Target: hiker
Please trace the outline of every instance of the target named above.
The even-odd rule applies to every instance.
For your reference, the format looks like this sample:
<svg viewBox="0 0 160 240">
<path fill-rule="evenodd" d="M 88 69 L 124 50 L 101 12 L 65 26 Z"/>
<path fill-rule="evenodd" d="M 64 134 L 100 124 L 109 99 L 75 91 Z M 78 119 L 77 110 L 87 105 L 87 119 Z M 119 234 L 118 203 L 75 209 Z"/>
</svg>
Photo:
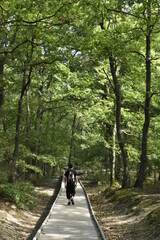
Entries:
<svg viewBox="0 0 160 240">
<path fill-rule="evenodd" d="M 72 203 L 73 206 L 74 204 L 75 188 L 77 187 L 78 179 L 76 170 L 74 170 L 73 165 L 70 163 L 69 162 L 68 168 L 65 173 L 64 176 L 65 178 L 64 179 L 66 191 L 66 196 L 68 200 L 68 205 L 70 205 Z"/>
</svg>

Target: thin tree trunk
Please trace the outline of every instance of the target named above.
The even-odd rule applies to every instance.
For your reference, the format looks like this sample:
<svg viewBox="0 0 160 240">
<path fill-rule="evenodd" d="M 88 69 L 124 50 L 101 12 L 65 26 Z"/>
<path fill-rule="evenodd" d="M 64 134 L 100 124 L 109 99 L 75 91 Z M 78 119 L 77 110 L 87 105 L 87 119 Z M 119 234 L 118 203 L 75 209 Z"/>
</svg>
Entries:
<svg viewBox="0 0 160 240">
<path fill-rule="evenodd" d="M 22 93 L 21 91 L 21 96 L 19 101 L 18 104 L 18 112 L 16 124 L 16 130 L 15 141 L 15 145 L 13 155 L 12 164 L 11 171 L 10 175 L 9 182 L 14 182 L 15 180 L 15 175 L 16 161 L 18 153 L 19 144 L 19 140 L 20 126 L 21 117 L 22 109 L 22 102 L 23 98 Z"/>
<path fill-rule="evenodd" d="M 151 94 L 150 92 L 151 88 L 151 25 L 150 27 L 151 21 L 151 1 L 149 0 L 148 4 L 147 15 L 148 18 L 147 23 L 147 27 L 146 46 L 146 88 L 145 107 L 145 119 L 143 127 L 142 141 L 142 145 L 141 160 L 139 169 L 135 185 L 136 188 L 143 188 L 144 181 L 145 179 L 147 163 L 147 148 L 148 134 L 150 122 L 150 114 Z"/>
<path fill-rule="evenodd" d="M 114 58 L 110 54 L 109 59 L 111 72 L 114 84 L 114 88 L 116 99 L 116 120 L 117 136 L 121 152 L 123 161 L 123 170 L 124 168 L 123 174 L 122 187 L 125 188 L 130 186 L 130 179 L 128 165 L 128 157 L 127 150 L 126 150 L 124 142 L 122 138 L 121 131 L 121 97 L 120 90 L 117 77 L 116 74 L 116 66 Z"/>
<path fill-rule="evenodd" d="M 115 170 L 116 164 L 115 166 L 116 162 L 116 154 L 115 150 L 116 144 L 116 123 L 114 124 L 113 133 L 113 155 L 112 170 L 112 183 L 116 182 L 115 181 Z"/>
<path fill-rule="evenodd" d="M 109 149 L 109 153 L 110 167 L 110 186 L 112 186 L 114 182 L 113 175 L 113 153 L 112 149 Z M 105 155 L 105 159 L 107 162 L 107 158 Z"/>
<path fill-rule="evenodd" d="M 110 186 L 112 186 L 115 182 L 115 160 L 116 160 L 115 156 L 116 158 L 115 153 L 115 146 L 116 130 L 116 125 L 115 123 L 113 129 L 110 124 L 107 129 L 107 126 L 106 128 L 106 132 L 108 132 L 111 138 L 112 135 L 112 148 L 109 149 L 109 153 L 110 165 Z M 107 142 L 107 139 L 106 140 Z"/>
<path fill-rule="evenodd" d="M 28 147 L 29 142 L 29 138 L 30 124 L 30 111 L 29 96 L 29 90 L 27 90 L 26 95 L 26 132 L 27 136 L 26 137 L 26 143 Z"/>
<path fill-rule="evenodd" d="M 15 143 L 15 145 L 13 154 L 12 165 L 10 174 L 9 178 L 9 182 L 14 182 L 15 180 L 15 171 L 17 155 L 18 155 L 19 141 L 20 125 L 22 109 L 22 103 L 25 89 L 25 85 L 26 71 L 24 71 L 23 82 L 21 92 L 20 98 L 18 102 L 18 111 L 16 125 Z"/>
<path fill-rule="evenodd" d="M 19 142 L 20 126 L 21 121 L 22 107 L 23 100 L 25 93 L 25 92 L 29 86 L 31 81 L 32 66 L 31 66 L 29 71 L 27 83 L 25 83 L 26 79 L 26 69 L 24 70 L 23 83 L 22 87 L 21 92 L 20 98 L 18 104 L 18 111 L 16 125 L 15 143 L 15 145 L 13 155 L 11 170 L 9 178 L 9 182 L 13 182 L 12 183 L 15 181 L 16 165 L 17 158 L 18 154 L 19 146 Z"/>
<path fill-rule="evenodd" d="M 43 87 L 44 89 L 43 81 L 39 89 L 39 104 L 37 112 L 37 116 L 35 129 L 38 135 L 36 144 L 35 145 L 35 153 L 38 154 L 40 153 L 40 135 L 42 127 L 43 111 L 42 100 L 41 100 L 43 96 Z M 35 166 L 35 163 L 34 164 Z"/>
<path fill-rule="evenodd" d="M 158 167 L 154 166 L 154 185 L 156 185 L 157 181 L 157 168 Z"/>
<path fill-rule="evenodd" d="M 122 163 L 121 159 L 121 155 L 119 154 L 117 157 L 116 171 L 116 177 L 115 175 L 116 181 L 120 182 L 121 180 L 121 167 Z"/>
<path fill-rule="evenodd" d="M 7 127 L 5 122 L 3 118 L 2 120 L 3 128 L 4 133 L 5 135 L 7 131 Z"/>
<path fill-rule="evenodd" d="M 110 186 L 112 186 L 113 182 L 113 148 L 109 148 L 109 162 L 110 166 L 109 164 L 110 172 Z M 111 125 L 107 123 L 105 123 L 105 140 L 107 144 L 109 140 L 108 139 L 108 135 L 109 137 L 109 139 L 113 136 L 113 129 Z M 107 164 L 108 157 L 107 157 L 105 152 L 104 157 L 104 159 L 106 163 L 107 166 Z"/>
<path fill-rule="evenodd" d="M 4 57 L 1 57 L 0 60 L 0 111 L 1 109 L 3 104 L 4 98 L 4 83 L 3 76 L 4 68 L 4 64 L 5 60 L 4 62 Z"/>
<path fill-rule="evenodd" d="M 35 147 L 35 153 L 38 154 L 40 153 L 40 143 L 41 145 L 40 135 L 42 127 L 43 112 L 42 106 L 39 106 L 37 114 L 37 118 L 38 122 L 36 127 L 37 135 L 38 133 L 37 141 Z"/>
<path fill-rule="evenodd" d="M 29 132 L 30 128 L 30 93 L 29 88 L 26 93 L 27 103 L 27 107 L 26 105 L 27 109 L 27 120 L 26 118 L 27 124 L 27 134 Z"/>
<path fill-rule="evenodd" d="M 72 130 L 71 137 L 70 146 L 69 153 L 68 164 L 71 163 L 72 155 L 73 144 L 74 140 L 74 136 L 76 123 L 76 114 L 74 114 L 74 116 L 72 126 Z"/>
</svg>

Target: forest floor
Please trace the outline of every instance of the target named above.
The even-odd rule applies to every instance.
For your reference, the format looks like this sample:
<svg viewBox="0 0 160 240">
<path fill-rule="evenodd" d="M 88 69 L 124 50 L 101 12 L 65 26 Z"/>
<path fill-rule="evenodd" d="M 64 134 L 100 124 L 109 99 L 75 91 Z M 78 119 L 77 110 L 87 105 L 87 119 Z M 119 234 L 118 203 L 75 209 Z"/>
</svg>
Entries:
<svg viewBox="0 0 160 240">
<path fill-rule="evenodd" d="M 117 190 L 112 190 L 109 188 L 102 191 L 102 187 L 97 187 L 96 185 L 88 184 L 84 184 L 86 189 L 96 217 L 100 225 L 103 230 L 107 240 L 160 240 L 160 193 L 152 191 L 148 192 L 142 192 L 142 190 L 137 191 L 134 189 L 129 189 L 125 190 L 121 189 Z"/>
<path fill-rule="evenodd" d="M 35 234 L 37 229 L 39 229 L 40 226 L 42 222 L 43 222 L 47 215 L 55 198 L 57 186 L 58 186 L 58 179 L 52 179 L 52 180 L 46 183 L 41 186 L 36 187 L 36 192 L 35 207 L 31 210 L 26 210 L 18 209 L 15 205 L 5 201 L 0 201 L 0 240 L 28 240 L 32 239 Z"/>
<path fill-rule="evenodd" d="M 140 191 L 136 191 L 132 189 L 128 190 L 118 190 L 114 191 L 109 189 L 105 190 L 95 185 L 84 182 L 91 204 L 97 219 L 99 222 L 105 234 L 107 240 L 160 240 L 160 194 L 156 193 L 145 193 Z M 56 186 L 59 180 L 52 180 L 52 181 L 43 186 L 36 188 L 37 194 L 36 206 L 33 210 L 27 211 L 18 209 L 15 205 L 5 202 L 0 201 L 0 240 L 29 240 L 33 238 L 35 232 L 39 227 L 46 216 L 54 200 L 56 193 Z"/>
</svg>

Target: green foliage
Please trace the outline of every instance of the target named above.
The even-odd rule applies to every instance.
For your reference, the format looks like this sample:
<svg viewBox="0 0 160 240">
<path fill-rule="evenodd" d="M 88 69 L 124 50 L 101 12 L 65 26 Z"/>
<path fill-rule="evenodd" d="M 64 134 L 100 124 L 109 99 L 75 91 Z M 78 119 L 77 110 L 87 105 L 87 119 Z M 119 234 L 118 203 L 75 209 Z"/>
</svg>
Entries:
<svg viewBox="0 0 160 240">
<path fill-rule="evenodd" d="M 4 170 L 6 169 L 1 169 L 0 172 L 0 184 L 3 184 L 8 182 L 8 173 Z"/>
<path fill-rule="evenodd" d="M 30 183 L 24 182 L 17 182 L 13 185 L 8 183 L 4 183 L 0 184 L 0 196 L 2 199 L 6 199 L 11 202 L 17 205 L 19 208 L 24 209 L 32 209 L 34 206 L 34 197 L 35 193 L 34 192 L 34 188 Z"/>
<path fill-rule="evenodd" d="M 45 155 L 47 156 L 43 155 L 39 155 L 38 157 L 37 155 L 37 160 L 41 162 L 41 163 L 45 163 L 49 165 L 51 167 L 55 166 L 56 160 L 55 162 L 55 158 L 51 155 Z"/>
<path fill-rule="evenodd" d="M 141 141 L 144 118 L 145 84 L 145 48 L 146 24 L 146 4 L 132 1 L 127 2 L 113 1 L 65 1 L 33 1 L 29 0 L 21 1 L 15 0 L 11 1 L 2 1 L 0 9 L 0 18 L 1 22 L 0 33 L 0 58 L 4 64 L 3 76 L 5 92 L 5 100 L 3 104 L 3 110 L 0 121 L 0 169 L 4 168 L 0 178 L 5 184 L 12 163 L 15 140 L 18 105 L 22 88 L 31 76 L 31 84 L 26 88 L 22 104 L 20 125 L 18 155 L 16 161 L 16 175 L 20 180 L 46 176 L 51 176 L 56 171 L 61 174 L 67 165 L 71 142 L 73 115 L 77 115 L 75 130 L 73 138 L 72 160 L 77 167 L 91 169 L 94 173 L 93 180 L 101 182 L 105 181 L 109 182 L 109 174 L 111 163 L 111 156 L 113 152 L 113 129 L 115 121 L 115 95 L 109 61 L 109 57 L 111 53 L 115 58 L 117 66 L 117 73 L 121 96 L 122 104 L 121 112 L 122 134 L 129 157 L 129 168 L 136 172 L 141 153 Z M 151 126 L 148 141 L 148 156 L 149 164 L 158 171 L 160 164 L 160 158 L 159 154 L 160 140 L 159 108 L 160 104 L 159 96 L 160 84 L 158 80 L 160 75 L 159 58 L 160 51 L 158 30 L 159 26 L 159 7 L 155 0 L 152 4 L 152 19 L 153 23 L 152 40 L 152 56 L 155 60 L 152 64 L 152 87 Z M 117 137 L 115 143 L 116 167 L 120 154 Z"/>
<path fill-rule="evenodd" d="M 30 164 L 26 164 L 25 161 L 20 160 L 20 161 L 17 162 L 17 171 L 23 172 L 21 173 L 24 174 L 29 171 L 31 170 L 35 175 L 36 173 L 42 175 L 43 175 L 43 173 L 41 169 L 39 168 L 41 167 L 37 167 Z"/>
<path fill-rule="evenodd" d="M 87 171 L 87 174 L 85 175 L 85 179 L 87 179 L 93 183 L 95 183 L 101 185 L 106 185 L 106 181 L 107 182 L 109 177 L 106 171 L 103 167 L 102 161 L 101 163 L 99 159 L 94 159 L 93 161 L 93 159 L 90 161 L 86 161 L 83 165 L 83 169 L 84 167 Z"/>
</svg>

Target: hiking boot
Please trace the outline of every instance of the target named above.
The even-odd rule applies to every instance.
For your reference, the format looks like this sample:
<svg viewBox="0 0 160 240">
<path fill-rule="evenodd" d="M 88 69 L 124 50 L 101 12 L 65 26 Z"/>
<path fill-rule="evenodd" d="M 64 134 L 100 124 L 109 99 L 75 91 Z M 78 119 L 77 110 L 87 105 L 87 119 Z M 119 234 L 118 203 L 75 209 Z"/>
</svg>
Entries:
<svg viewBox="0 0 160 240">
<path fill-rule="evenodd" d="M 71 199 L 72 205 L 74 205 L 74 199 L 73 198 Z"/>
</svg>

